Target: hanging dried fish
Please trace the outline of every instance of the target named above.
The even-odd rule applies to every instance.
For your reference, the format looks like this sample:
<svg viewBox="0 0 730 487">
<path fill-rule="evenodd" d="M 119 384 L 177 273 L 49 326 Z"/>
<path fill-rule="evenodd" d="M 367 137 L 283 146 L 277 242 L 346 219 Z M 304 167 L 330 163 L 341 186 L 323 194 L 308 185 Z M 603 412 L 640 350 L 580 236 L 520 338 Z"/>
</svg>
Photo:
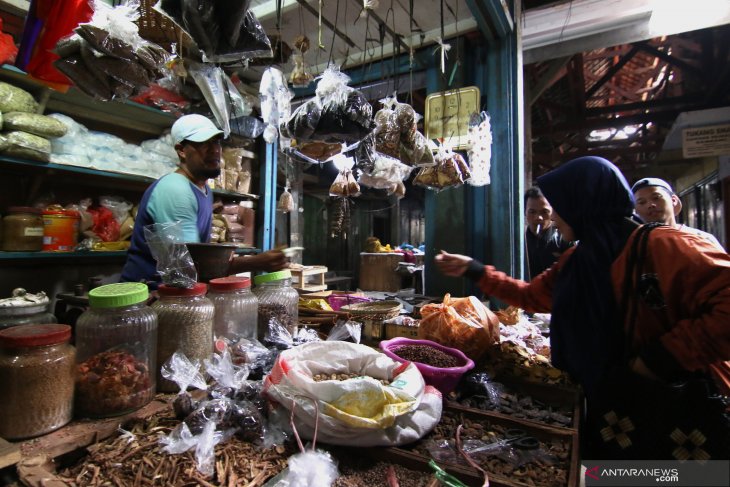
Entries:
<svg viewBox="0 0 730 487">
<path fill-rule="evenodd" d="M 331 211 L 330 232 L 330 236 L 334 238 L 339 236 L 347 240 L 347 233 L 350 223 L 350 207 L 351 203 L 348 198 L 340 197 L 334 199 L 334 205 Z"/>
</svg>

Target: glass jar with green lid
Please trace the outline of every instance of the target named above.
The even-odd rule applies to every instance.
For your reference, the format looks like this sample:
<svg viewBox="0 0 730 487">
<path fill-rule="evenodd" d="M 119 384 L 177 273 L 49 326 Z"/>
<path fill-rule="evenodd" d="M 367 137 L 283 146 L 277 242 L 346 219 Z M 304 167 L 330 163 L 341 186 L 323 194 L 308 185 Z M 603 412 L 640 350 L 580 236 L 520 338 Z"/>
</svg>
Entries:
<svg viewBox="0 0 730 487">
<path fill-rule="evenodd" d="M 76 405 L 78 413 L 84 416 L 101 417 L 120 415 L 137 409 L 148 403 L 155 395 L 155 372 L 157 368 L 156 352 L 157 348 L 157 315 L 146 303 L 149 293 L 147 286 L 141 283 L 118 283 L 98 287 L 89 291 L 89 309 L 80 316 L 76 325 L 77 368 L 76 391 Z"/>
<path fill-rule="evenodd" d="M 38 436 L 56 430 L 69 422 L 73 415 L 75 356 L 74 347 L 70 345 L 71 327 L 67 325 L 51 324 L 18 325 L 0 331 L 0 389 L 3 393 L 3 398 L 0 402 L 0 437 L 11 440 L 17 440 Z"/>
<path fill-rule="evenodd" d="M 159 324 L 157 356 L 161 367 L 177 352 L 184 354 L 191 362 L 198 361 L 201 365 L 205 359 L 209 359 L 213 351 L 213 330 L 214 308 L 213 304 L 205 295 L 208 287 L 203 283 L 197 283 L 191 288 L 180 288 L 163 285 L 158 287 L 159 300 L 152 305 L 158 316 Z M 158 390 L 164 392 L 179 392 L 179 386 L 172 381 L 163 378 L 158 368 Z"/>
<path fill-rule="evenodd" d="M 288 269 L 259 275 L 254 278 L 255 288 L 253 292 L 258 298 L 258 334 L 262 338 L 268 333 L 270 322 L 277 322 L 284 326 L 293 336 L 297 333 L 298 315 L 298 304 L 299 296 L 297 292 L 291 285 L 291 273 Z"/>
</svg>

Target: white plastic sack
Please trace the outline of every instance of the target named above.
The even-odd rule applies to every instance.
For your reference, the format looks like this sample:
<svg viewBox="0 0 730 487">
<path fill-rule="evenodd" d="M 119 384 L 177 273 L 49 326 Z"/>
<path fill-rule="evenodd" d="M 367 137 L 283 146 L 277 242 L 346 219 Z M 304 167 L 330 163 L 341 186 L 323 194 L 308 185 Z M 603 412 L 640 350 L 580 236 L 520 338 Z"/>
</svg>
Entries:
<svg viewBox="0 0 730 487">
<path fill-rule="evenodd" d="M 405 444 L 418 440 L 432 430 L 440 420 L 442 409 L 442 396 L 435 388 L 425 385 L 422 375 L 412 363 L 402 364 L 367 346 L 346 342 L 328 341 L 309 343 L 281 352 L 271 372 L 264 381 L 264 392 L 288 414 L 294 401 L 295 405 L 296 429 L 302 438 L 313 439 L 316 412 L 312 399 L 318 400 L 319 410 L 318 441 L 332 444 L 358 446 L 388 446 Z M 312 377 L 317 374 L 360 373 L 363 377 L 341 381 L 334 380 L 315 382 Z M 389 379 L 391 385 L 385 386 L 375 379 Z"/>
</svg>

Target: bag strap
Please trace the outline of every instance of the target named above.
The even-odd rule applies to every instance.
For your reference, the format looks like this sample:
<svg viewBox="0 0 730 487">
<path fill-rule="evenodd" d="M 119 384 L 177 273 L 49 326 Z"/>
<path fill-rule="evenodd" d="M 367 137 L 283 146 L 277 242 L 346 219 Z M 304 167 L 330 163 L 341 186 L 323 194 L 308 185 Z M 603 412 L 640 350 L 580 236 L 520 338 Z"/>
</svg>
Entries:
<svg viewBox="0 0 730 487">
<path fill-rule="evenodd" d="M 665 225 L 663 223 L 651 222 L 643 225 L 637 229 L 627 261 L 622 291 L 621 304 L 619 309 L 620 313 L 620 317 L 626 319 L 627 323 L 625 335 L 624 360 L 628 361 L 635 330 L 636 320 L 638 312 L 638 299 L 630 299 L 633 298 L 638 298 L 638 284 L 641 278 L 642 269 L 646 258 L 649 237 L 649 233 L 655 228 Z"/>
</svg>

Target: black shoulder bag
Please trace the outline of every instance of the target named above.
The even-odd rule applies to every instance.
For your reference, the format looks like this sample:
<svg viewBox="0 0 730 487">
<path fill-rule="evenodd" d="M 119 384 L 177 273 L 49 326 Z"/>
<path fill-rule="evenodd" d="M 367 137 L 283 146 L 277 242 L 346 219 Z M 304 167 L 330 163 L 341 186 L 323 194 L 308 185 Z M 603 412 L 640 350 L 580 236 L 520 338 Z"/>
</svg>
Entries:
<svg viewBox="0 0 730 487">
<path fill-rule="evenodd" d="M 657 225 L 647 224 L 639 228 L 628 257 L 619 317 L 627 317 L 623 366 L 612 372 L 587 405 L 586 436 L 588 443 L 584 456 L 593 459 L 655 459 L 678 460 L 713 460 L 730 458 L 730 425 L 725 398 L 718 395 L 711 379 L 703 374 L 690 374 L 675 382 L 659 382 L 639 376 L 629 369 L 629 356 L 635 329 L 640 296 L 639 285 L 646 256 L 649 234 Z"/>
</svg>

